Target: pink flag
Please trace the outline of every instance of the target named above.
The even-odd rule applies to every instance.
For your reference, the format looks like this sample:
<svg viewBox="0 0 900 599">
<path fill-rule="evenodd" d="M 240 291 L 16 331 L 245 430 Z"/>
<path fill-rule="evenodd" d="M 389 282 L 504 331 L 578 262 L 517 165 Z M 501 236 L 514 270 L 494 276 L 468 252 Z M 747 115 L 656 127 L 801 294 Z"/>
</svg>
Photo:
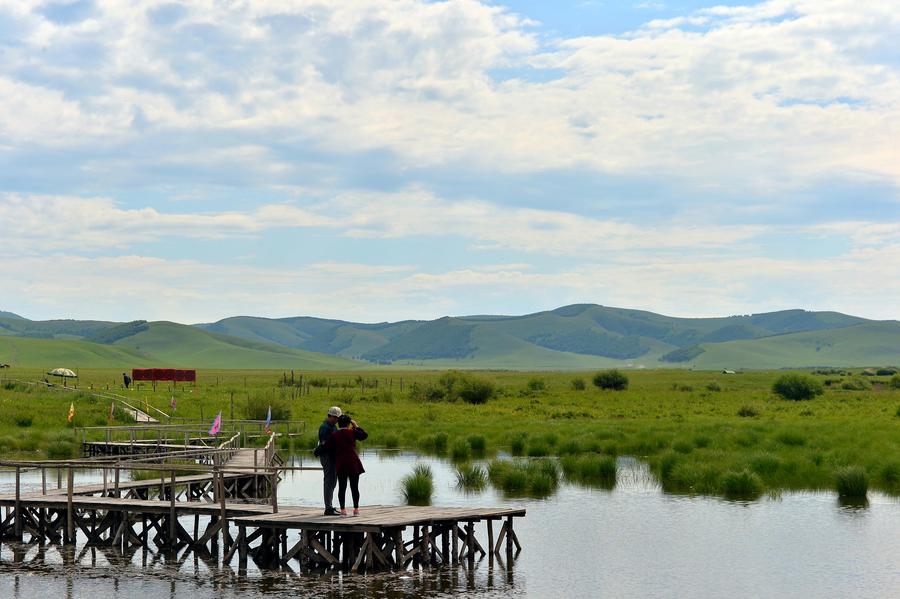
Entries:
<svg viewBox="0 0 900 599">
<path fill-rule="evenodd" d="M 209 436 L 215 436 L 219 433 L 221 426 L 221 410 L 216 417 L 209 431 Z"/>
<path fill-rule="evenodd" d="M 171 398 L 170 405 L 171 410 L 174 411 L 176 410 L 177 404 L 174 394 Z"/>
</svg>

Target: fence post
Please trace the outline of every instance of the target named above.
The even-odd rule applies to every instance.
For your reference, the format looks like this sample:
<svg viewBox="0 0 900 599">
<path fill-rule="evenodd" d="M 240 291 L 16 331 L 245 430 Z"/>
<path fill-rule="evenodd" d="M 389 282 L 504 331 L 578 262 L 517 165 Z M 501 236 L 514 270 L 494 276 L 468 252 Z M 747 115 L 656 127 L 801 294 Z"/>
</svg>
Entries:
<svg viewBox="0 0 900 599">
<path fill-rule="evenodd" d="M 271 497 L 273 513 L 278 513 L 277 491 L 278 477 L 278 471 L 275 467 L 274 472 L 271 476 Z"/>
</svg>

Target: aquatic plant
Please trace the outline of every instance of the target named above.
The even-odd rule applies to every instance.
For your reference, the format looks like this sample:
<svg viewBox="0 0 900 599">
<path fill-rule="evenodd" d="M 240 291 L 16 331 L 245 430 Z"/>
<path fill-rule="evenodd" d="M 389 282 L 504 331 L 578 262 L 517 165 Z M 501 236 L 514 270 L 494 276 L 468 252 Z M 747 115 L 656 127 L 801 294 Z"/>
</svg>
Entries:
<svg viewBox="0 0 900 599">
<path fill-rule="evenodd" d="M 745 469 L 738 472 L 733 471 L 729 471 L 723 474 L 720 479 L 720 485 L 722 494 L 726 497 L 731 498 L 753 498 L 759 496 L 763 489 L 763 483 L 757 474 Z"/>
<path fill-rule="evenodd" d="M 456 439 L 451 448 L 450 454 L 452 459 L 456 461 L 464 461 L 469 459 L 471 451 L 469 443 L 463 439 Z"/>
<path fill-rule="evenodd" d="M 869 487 L 869 476 L 864 468 L 857 466 L 850 466 L 839 469 L 835 475 L 835 487 L 839 496 L 845 498 L 865 498 Z"/>
<path fill-rule="evenodd" d="M 403 497 L 407 504 L 412 505 L 426 505 L 430 504 L 434 486 L 432 469 L 426 464 L 417 464 L 413 469 L 411 474 L 406 476 L 401 479 L 401 490 Z"/>
<path fill-rule="evenodd" d="M 567 480 L 583 484 L 611 488 L 615 485 L 617 476 L 617 465 L 615 457 L 593 454 L 577 456 L 566 456 L 560 460 L 560 465 Z"/>
<path fill-rule="evenodd" d="M 487 485 L 487 474 L 481 466 L 470 464 L 457 465 L 456 472 L 457 486 L 467 491 L 480 491 Z"/>
</svg>

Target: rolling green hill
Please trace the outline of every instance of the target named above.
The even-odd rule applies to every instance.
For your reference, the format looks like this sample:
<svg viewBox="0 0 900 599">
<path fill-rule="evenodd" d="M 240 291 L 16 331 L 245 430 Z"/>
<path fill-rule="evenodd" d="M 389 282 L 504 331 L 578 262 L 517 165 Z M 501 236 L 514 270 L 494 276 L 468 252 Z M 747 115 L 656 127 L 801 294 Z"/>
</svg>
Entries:
<svg viewBox="0 0 900 599">
<path fill-rule="evenodd" d="M 74 367 L 153 367 L 275 369 L 332 370 L 353 368 L 363 365 L 340 357 L 297 350 L 269 343 L 261 343 L 212 333 L 190 326 L 166 322 L 152 322 L 136 326 L 132 323 L 110 327 L 112 342 L 105 343 L 68 339 L 40 339 L 12 335 L 0 336 L 0 361 L 14 366 L 51 368 L 59 366 Z M 133 334 L 120 336 L 125 331 Z M 122 332 L 121 327 L 131 327 Z"/>
<path fill-rule="evenodd" d="M 435 320 L 368 324 L 310 317 L 271 319 L 245 316 L 229 318 L 214 323 L 189 326 L 169 322 L 35 321 L 12 316 L 0 317 L 0 363 L 42 366 L 50 362 L 78 363 L 85 366 L 120 364 L 127 367 L 148 365 L 211 368 L 348 369 L 376 364 L 403 367 L 528 369 L 587 369 L 609 367 L 748 369 L 817 366 L 874 366 L 900 363 L 900 324 L 895 321 L 873 321 L 834 312 L 785 311 L 714 318 L 676 318 L 644 311 L 585 304 L 578 304 L 521 316 L 484 315 L 442 318 Z"/>
<path fill-rule="evenodd" d="M 307 317 L 280 319 L 237 317 L 198 327 L 255 340 L 264 340 L 299 348 L 355 358 L 378 364 L 443 368 L 533 368 L 572 369 L 617 366 L 667 367 L 716 367 L 720 363 L 736 368 L 756 368 L 755 364 L 771 364 L 772 360 L 754 360 L 752 350 L 745 354 L 732 350 L 736 363 L 726 353 L 719 359 L 713 347 L 744 340 L 753 348 L 753 341 L 809 332 L 828 332 L 871 322 L 864 319 L 833 312 L 786 311 L 715 318 L 675 318 L 644 311 L 585 304 L 578 304 L 522 316 L 485 315 L 443 318 L 432 321 L 406 321 L 395 323 L 365 324 Z M 869 365 L 868 359 L 891 357 L 889 353 L 848 351 L 844 365 Z M 799 365 L 791 360 L 799 355 L 785 351 L 778 366 Z M 872 323 L 876 330 L 890 323 Z"/>
</svg>

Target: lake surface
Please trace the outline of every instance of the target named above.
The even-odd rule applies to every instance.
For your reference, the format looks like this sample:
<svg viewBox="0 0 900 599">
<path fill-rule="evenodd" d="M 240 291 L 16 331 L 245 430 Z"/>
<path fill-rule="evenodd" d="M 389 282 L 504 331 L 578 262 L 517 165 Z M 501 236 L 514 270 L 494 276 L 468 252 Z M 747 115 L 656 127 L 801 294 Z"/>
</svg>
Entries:
<svg viewBox="0 0 900 599">
<path fill-rule="evenodd" d="M 832 492 L 787 493 L 750 502 L 664 494 L 642 463 L 622 457 L 616 489 L 605 491 L 564 484 L 548 499 L 509 499 L 490 489 L 472 495 L 456 490 L 453 466 L 449 462 L 402 452 L 366 452 L 362 457 L 368 472 L 360 480 L 363 508 L 367 504 L 401 503 L 396 483 L 418 462 L 430 463 L 435 475 L 434 505 L 521 505 L 529 511 L 515 526 L 524 550 L 508 570 L 484 560 L 471 569 L 461 567 L 363 575 L 328 574 L 321 576 L 251 570 L 246 577 L 239 577 L 229 568 L 209 568 L 191 554 L 185 560 L 140 551 L 124 559 L 114 552 L 86 549 L 81 543 L 72 554 L 55 546 L 29 548 L 26 561 L 15 563 L 14 546 L 4 542 L 0 554 L 0 598 L 169 598 L 342 597 L 560 597 L 900 597 L 900 499 L 871 493 L 867 507 L 843 507 Z M 321 472 L 290 472 L 279 488 L 280 504 L 317 505 L 321 500 Z M 0 473 L 0 492 L 11 492 L 13 479 L 11 473 Z M 29 480 L 33 489 L 40 489 L 39 476 Z"/>
</svg>

